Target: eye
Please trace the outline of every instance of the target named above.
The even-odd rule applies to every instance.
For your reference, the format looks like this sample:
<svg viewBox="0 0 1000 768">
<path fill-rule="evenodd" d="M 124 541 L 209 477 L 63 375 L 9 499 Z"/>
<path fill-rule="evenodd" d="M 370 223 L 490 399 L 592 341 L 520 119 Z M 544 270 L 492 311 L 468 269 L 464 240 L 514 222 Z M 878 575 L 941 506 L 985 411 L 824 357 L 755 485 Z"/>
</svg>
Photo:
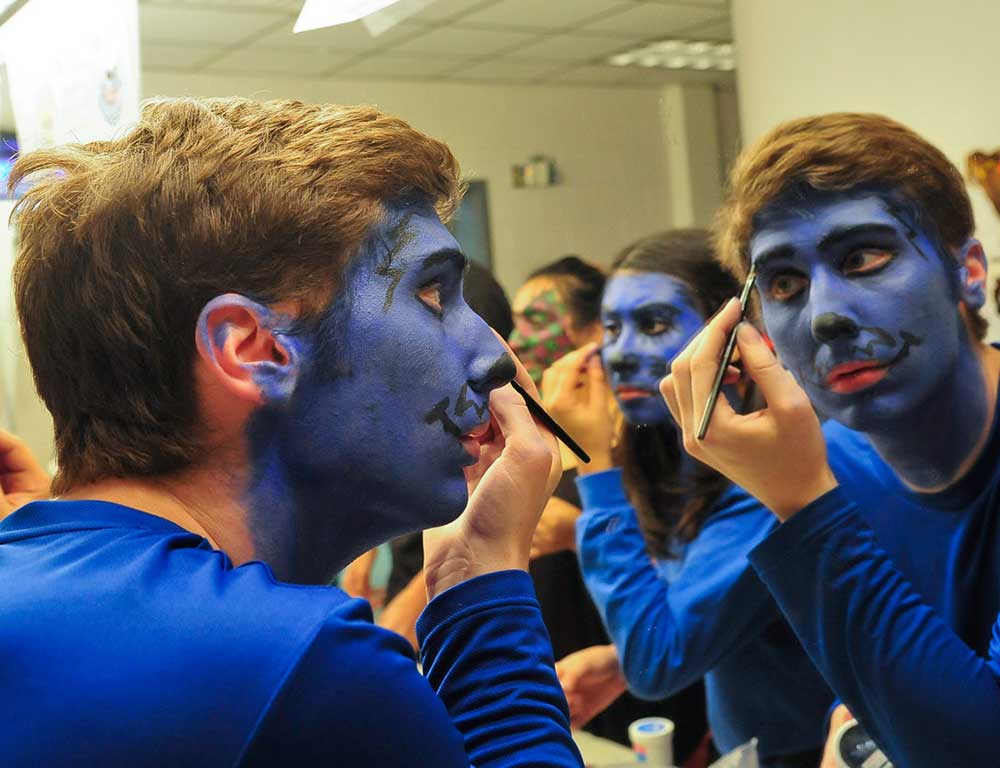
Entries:
<svg viewBox="0 0 1000 768">
<path fill-rule="evenodd" d="M 417 293 L 417 298 L 432 312 L 439 317 L 443 316 L 442 285 L 440 281 L 433 281 L 420 288 Z"/>
<path fill-rule="evenodd" d="M 606 320 L 603 325 L 605 340 L 612 341 L 618 337 L 620 333 L 621 327 L 619 321 Z"/>
<path fill-rule="evenodd" d="M 640 321 L 639 328 L 644 335 L 651 336 L 659 336 L 673 329 L 674 325 L 673 321 L 667 319 L 662 317 L 651 317 Z"/>
<path fill-rule="evenodd" d="M 890 263 L 895 257 L 895 252 L 878 248 L 868 248 L 852 252 L 842 263 L 840 268 L 845 275 L 855 275 L 875 273 L 879 271 Z"/>
<path fill-rule="evenodd" d="M 808 284 L 808 279 L 803 275 L 792 272 L 783 272 L 774 276 L 771 280 L 768 286 L 768 296 L 777 301 L 787 301 L 793 298 L 802 292 Z"/>
</svg>

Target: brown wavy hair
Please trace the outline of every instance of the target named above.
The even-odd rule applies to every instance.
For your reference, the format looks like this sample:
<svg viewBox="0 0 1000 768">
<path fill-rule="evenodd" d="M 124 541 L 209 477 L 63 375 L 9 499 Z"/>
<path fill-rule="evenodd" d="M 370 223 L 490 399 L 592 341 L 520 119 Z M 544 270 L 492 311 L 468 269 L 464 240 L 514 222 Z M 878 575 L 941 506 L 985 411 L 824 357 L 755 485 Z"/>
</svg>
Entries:
<svg viewBox="0 0 1000 768">
<path fill-rule="evenodd" d="M 202 307 L 216 295 L 233 291 L 266 303 L 296 301 L 302 322 L 319 319 L 340 288 L 344 269 L 390 202 L 412 197 L 434 206 L 443 220 L 449 217 L 461 197 L 458 164 L 448 147 L 375 108 L 232 99 L 161 99 L 144 104 L 138 125 L 121 138 L 33 152 L 20 158 L 11 172 L 10 189 L 25 180 L 30 186 L 14 211 L 21 239 L 14 274 L 16 303 L 37 389 L 53 416 L 59 469 L 53 484 L 54 494 L 107 476 L 159 476 L 192 464 L 201 449 L 194 378 L 195 326 Z"/>
<path fill-rule="evenodd" d="M 961 172 L 942 152 L 907 127 L 880 114 L 835 113 L 793 120 L 778 126 L 741 154 L 731 172 L 726 201 L 716 217 L 716 247 L 722 263 L 742 279 L 749 269 L 749 242 L 760 215 L 772 204 L 807 195 L 809 190 L 824 192 L 874 192 L 904 205 L 918 223 L 945 246 L 959 248 L 972 236 L 975 227 L 972 207 Z M 980 341 L 985 337 L 988 322 L 975 310 L 967 313 L 971 334 Z"/>
<path fill-rule="evenodd" d="M 716 471 L 693 459 L 695 469 L 685 478 L 681 473 L 684 456 L 680 433 L 671 419 L 661 424 L 646 426 L 624 424 L 618 451 L 626 493 L 637 514 L 638 521 L 649 550 L 655 556 L 672 556 L 674 552 L 671 546 L 674 542 L 686 543 L 696 538 L 709 511 L 729 485 L 729 481 Z M 642 239 L 626 247 L 613 261 L 609 282 L 617 272 L 653 272 L 667 274 L 684 283 L 700 314 L 706 319 L 730 298 L 738 294 L 740 287 L 735 277 L 716 261 L 709 231 L 700 229 L 680 229 L 659 233 Z M 744 412 L 753 396 L 752 387 L 748 387 L 743 407 Z"/>
</svg>

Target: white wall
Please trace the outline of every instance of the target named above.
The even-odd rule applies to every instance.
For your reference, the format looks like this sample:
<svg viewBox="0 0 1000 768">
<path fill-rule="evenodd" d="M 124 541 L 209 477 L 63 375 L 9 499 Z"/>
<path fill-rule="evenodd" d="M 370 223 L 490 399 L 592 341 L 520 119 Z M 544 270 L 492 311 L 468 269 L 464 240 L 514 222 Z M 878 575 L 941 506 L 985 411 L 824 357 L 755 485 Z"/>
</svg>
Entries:
<svg viewBox="0 0 1000 768">
<path fill-rule="evenodd" d="M 834 111 L 869 111 L 883 113 L 913 128 L 945 152 L 964 172 L 966 155 L 976 149 L 992 151 L 1000 145 L 1000 102 L 996 90 L 997 52 L 991 36 L 1000 26 L 1000 3 L 995 0 L 836 0 L 733 0 L 734 28 L 738 54 L 739 90 L 744 140 L 747 145 L 777 123 L 798 116 Z M 970 186 L 980 238 L 990 256 L 993 275 L 1000 273 L 1000 217 L 979 187 Z M 991 337 L 1000 339 L 1000 320 L 990 297 Z"/>
<path fill-rule="evenodd" d="M 533 267 L 571 251 L 604 263 L 629 241 L 662 228 L 693 223 L 676 215 L 670 181 L 673 171 L 665 152 L 664 127 L 659 106 L 662 94 L 655 89 L 556 88 L 471 84 L 428 84 L 366 81 L 285 81 L 148 73 L 144 77 L 144 95 L 250 95 L 260 98 L 298 98 L 308 101 L 373 104 L 402 117 L 421 130 L 448 143 L 460 161 L 466 176 L 487 179 L 494 261 L 498 278 L 512 292 Z M 510 166 L 536 153 L 553 156 L 564 179 L 551 189 L 514 189 L 510 182 Z M 689 87 L 711 94 L 703 84 Z"/>
</svg>

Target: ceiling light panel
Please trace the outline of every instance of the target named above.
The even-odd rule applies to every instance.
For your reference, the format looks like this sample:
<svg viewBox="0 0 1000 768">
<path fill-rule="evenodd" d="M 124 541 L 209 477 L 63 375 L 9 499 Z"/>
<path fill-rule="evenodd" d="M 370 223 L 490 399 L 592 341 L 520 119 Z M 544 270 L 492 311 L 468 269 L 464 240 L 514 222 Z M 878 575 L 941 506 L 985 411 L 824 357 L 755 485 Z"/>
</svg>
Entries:
<svg viewBox="0 0 1000 768">
<path fill-rule="evenodd" d="M 659 68 L 679 70 L 693 70 L 704 71 L 708 70 L 731 71 L 735 69 L 735 52 L 733 44 L 699 40 L 664 40 L 645 45 L 610 56 L 607 61 L 613 66 L 624 67 Z"/>
</svg>

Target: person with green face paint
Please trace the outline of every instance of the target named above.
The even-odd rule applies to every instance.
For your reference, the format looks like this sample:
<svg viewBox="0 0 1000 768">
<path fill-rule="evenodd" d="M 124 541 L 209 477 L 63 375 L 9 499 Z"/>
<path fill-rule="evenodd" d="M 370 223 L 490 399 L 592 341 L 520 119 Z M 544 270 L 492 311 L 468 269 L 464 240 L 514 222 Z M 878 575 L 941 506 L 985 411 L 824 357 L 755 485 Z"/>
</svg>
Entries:
<svg viewBox="0 0 1000 768">
<path fill-rule="evenodd" d="M 599 303 L 605 280 L 604 274 L 599 268 L 584 261 L 577 256 L 570 255 L 561 258 L 532 272 L 515 295 L 512 304 L 515 326 L 508 340 L 512 349 L 525 366 L 534 381 L 539 385 L 544 370 L 559 358 L 582 345 L 600 338 Z"/>
</svg>

